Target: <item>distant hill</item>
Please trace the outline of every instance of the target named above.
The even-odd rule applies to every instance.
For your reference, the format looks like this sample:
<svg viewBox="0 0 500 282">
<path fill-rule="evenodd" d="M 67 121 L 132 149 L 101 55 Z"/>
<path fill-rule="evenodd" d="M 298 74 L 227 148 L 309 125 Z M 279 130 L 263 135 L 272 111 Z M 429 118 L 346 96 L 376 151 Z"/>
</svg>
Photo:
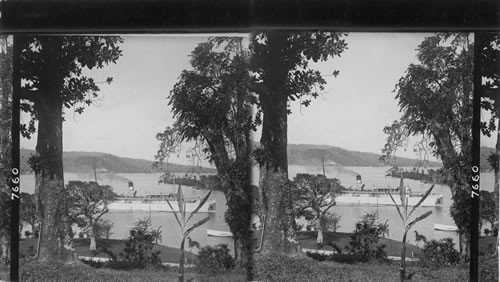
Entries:
<svg viewBox="0 0 500 282">
<path fill-rule="evenodd" d="M 97 171 L 106 171 L 118 173 L 148 173 L 162 171 L 162 169 L 159 170 L 152 167 L 153 161 L 121 157 L 110 154 L 97 152 L 64 152 L 63 155 L 64 170 L 67 172 L 92 172 L 94 163 L 97 163 Z M 22 149 L 20 151 L 20 165 L 21 173 L 26 174 L 32 173 L 27 161 L 33 153 L 34 155 L 34 150 Z M 176 173 L 184 173 L 191 172 L 193 168 L 191 166 L 174 164 L 170 164 L 170 171 Z M 217 171 L 212 168 L 203 168 L 195 167 L 196 172 L 214 173 Z"/>
<path fill-rule="evenodd" d="M 362 152 L 348 150 L 338 147 L 326 145 L 294 144 L 289 144 L 287 149 L 288 153 L 288 161 L 289 165 L 321 165 L 323 157 L 326 164 L 335 164 L 345 166 L 387 166 L 383 162 L 379 160 L 381 154 Z M 396 158 L 395 165 L 402 166 L 413 166 L 417 164 L 419 160 L 407 158 Z M 439 167 L 443 165 L 438 162 L 429 162 L 429 166 Z"/>
<path fill-rule="evenodd" d="M 493 153 L 495 152 L 495 148 L 485 147 L 480 147 L 480 170 L 484 172 L 491 171 L 493 170 L 488 161 L 488 157 Z"/>
</svg>

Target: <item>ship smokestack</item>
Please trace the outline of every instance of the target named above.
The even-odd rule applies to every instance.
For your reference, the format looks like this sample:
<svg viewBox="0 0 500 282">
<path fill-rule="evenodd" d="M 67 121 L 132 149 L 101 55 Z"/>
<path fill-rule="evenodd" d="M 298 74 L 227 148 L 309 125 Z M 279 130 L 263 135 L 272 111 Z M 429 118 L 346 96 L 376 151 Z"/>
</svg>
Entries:
<svg viewBox="0 0 500 282">
<path fill-rule="evenodd" d="M 134 189 L 135 191 L 134 185 L 132 181 L 129 181 L 128 184 L 129 190 L 133 191 Z"/>
</svg>

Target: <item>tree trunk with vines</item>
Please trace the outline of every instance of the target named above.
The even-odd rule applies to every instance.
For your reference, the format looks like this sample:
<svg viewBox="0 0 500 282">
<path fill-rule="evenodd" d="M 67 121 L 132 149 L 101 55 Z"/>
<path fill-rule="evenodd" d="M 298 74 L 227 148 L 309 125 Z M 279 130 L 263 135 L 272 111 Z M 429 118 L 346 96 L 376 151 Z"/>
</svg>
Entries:
<svg viewBox="0 0 500 282">
<path fill-rule="evenodd" d="M 40 88 L 35 105 L 38 116 L 38 131 L 36 152 L 30 163 L 35 173 L 35 193 L 37 210 L 39 217 L 43 223 L 39 245 L 38 260 L 42 262 L 58 261 L 67 263 L 75 260 L 72 240 L 69 236 L 68 227 L 69 213 L 66 201 L 63 173 L 63 161 L 62 157 L 63 149 L 62 142 L 63 138 L 62 129 L 62 109 L 61 92 L 63 85 L 63 78 L 57 68 L 57 55 L 60 50 L 57 49 L 57 38 L 47 37 L 43 39 L 44 65 L 43 76 L 40 80 Z"/>
</svg>

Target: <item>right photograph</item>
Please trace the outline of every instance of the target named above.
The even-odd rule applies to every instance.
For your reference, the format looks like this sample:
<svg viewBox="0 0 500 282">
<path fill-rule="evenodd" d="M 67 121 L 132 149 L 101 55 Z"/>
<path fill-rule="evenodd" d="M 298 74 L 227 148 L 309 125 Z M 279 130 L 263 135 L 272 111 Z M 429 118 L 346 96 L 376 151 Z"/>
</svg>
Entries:
<svg viewBox="0 0 500 282">
<path fill-rule="evenodd" d="M 480 69 L 482 81 L 481 86 L 481 114 L 480 183 L 480 212 L 479 263 L 480 277 L 481 281 L 498 281 L 498 251 L 499 247 L 498 236 L 499 196 L 499 191 L 500 133 L 500 33 L 481 33 L 481 44 Z"/>
<path fill-rule="evenodd" d="M 469 279 L 471 207 L 469 179 L 472 160 L 472 141 L 474 46 L 474 33 L 352 33 L 262 30 L 253 32 L 250 39 L 250 86 L 256 98 L 254 117 L 258 126 L 252 135 L 254 160 L 251 184 L 258 187 L 252 220 L 254 230 L 255 252 L 253 258 L 253 279 L 261 281 L 287 280 L 300 281 L 404 281 L 464 281 Z M 481 281 L 497 281 L 497 259 L 488 252 L 495 249 L 498 227 L 494 193 L 495 173 L 487 160 L 489 155 L 496 152 L 498 113 L 494 111 L 495 98 L 484 98 L 484 134 L 493 136 L 483 144 L 484 164 L 481 178 L 482 205 L 481 218 Z M 497 83 L 498 74 L 490 78 Z M 498 51 L 498 45 L 490 47 Z"/>
</svg>

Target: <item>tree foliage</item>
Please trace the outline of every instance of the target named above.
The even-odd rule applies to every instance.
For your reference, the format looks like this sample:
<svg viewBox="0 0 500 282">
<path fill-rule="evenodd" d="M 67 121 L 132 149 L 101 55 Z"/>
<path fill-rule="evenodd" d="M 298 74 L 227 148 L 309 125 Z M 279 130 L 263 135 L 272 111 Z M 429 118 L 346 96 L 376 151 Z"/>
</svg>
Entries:
<svg viewBox="0 0 500 282">
<path fill-rule="evenodd" d="M 329 179 L 322 175 L 297 174 L 294 180 L 292 191 L 294 195 L 293 197 L 295 217 L 305 216 L 305 218 L 314 222 L 318 231 L 317 243 L 323 243 L 323 231 L 327 213 L 335 204 L 335 197 L 340 191 L 342 187 L 337 179 Z"/>
<path fill-rule="evenodd" d="M 44 35 L 36 36 L 19 36 L 17 47 L 19 56 L 18 60 L 21 83 L 21 110 L 31 116 L 28 122 L 20 125 L 21 135 L 29 139 L 36 130 L 37 134 L 36 153 L 30 158 L 29 163 L 35 174 L 36 181 L 35 192 L 37 209 L 42 225 L 38 256 L 38 261 L 57 261 L 66 262 L 74 259 L 72 252 L 69 206 L 65 195 L 62 156 L 63 146 L 62 124 L 64 119 L 64 109 L 73 108 L 75 113 L 82 113 L 85 107 L 90 105 L 97 99 L 99 90 L 98 83 L 87 74 L 94 68 L 99 69 L 110 63 L 115 63 L 121 55 L 121 51 L 118 45 L 122 42 L 122 38 L 115 36 L 48 36 Z M 109 83 L 113 80 L 109 78 L 105 81 Z M 37 121 L 38 127 L 34 128 Z"/>
<path fill-rule="evenodd" d="M 21 192 L 20 197 L 21 201 L 20 208 L 20 221 L 26 223 L 30 224 L 32 228 L 32 232 L 34 232 L 39 228 L 39 224 L 40 222 L 37 215 L 36 209 L 35 198 L 33 194 L 25 193 L 26 192 Z"/>
<path fill-rule="evenodd" d="M 125 247 L 119 255 L 126 261 L 142 267 L 149 264 L 155 265 L 161 263 L 159 256 L 160 250 L 153 250 L 154 246 L 154 243 L 157 238 L 153 232 L 150 227 L 151 223 L 148 219 L 138 220 L 135 225 L 129 232 L 129 237 L 125 243 Z"/>
<path fill-rule="evenodd" d="M 375 222 L 375 217 L 371 217 L 369 213 L 368 216 L 366 216 L 356 223 L 356 227 L 354 231 L 351 235 L 351 239 L 349 243 L 346 247 L 347 252 L 354 255 L 359 256 L 362 260 L 384 259 L 386 255 L 384 248 L 387 247 L 383 244 L 379 244 L 380 237 L 383 232 Z"/>
<path fill-rule="evenodd" d="M 104 186 L 94 182 L 69 181 L 66 190 L 69 195 L 68 198 L 71 204 L 70 211 L 71 216 L 76 219 L 77 218 L 82 221 L 84 229 L 89 233 L 91 241 L 90 245 L 90 249 L 94 251 L 96 250 L 96 238 L 98 233 L 100 218 L 108 212 L 107 205 L 114 197 L 111 186 L 105 185 Z"/>
<path fill-rule="evenodd" d="M 158 134 L 157 138 L 161 143 L 156 159 L 160 161 L 167 160 L 169 155 L 178 152 L 178 148 L 182 142 L 192 142 L 196 145 L 190 150 L 200 158 L 205 157 L 217 167 L 217 181 L 226 197 L 228 208 L 225 215 L 225 219 L 235 237 L 235 244 L 239 245 L 236 250 L 243 253 L 237 258 L 241 264 L 249 260 L 250 246 L 250 212 L 251 206 L 250 185 L 250 153 L 251 147 L 250 132 L 255 129 L 257 124 L 252 117 L 252 106 L 256 101 L 247 88 L 249 82 L 248 63 L 248 49 L 244 47 L 244 39 L 237 37 L 218 37 L 199 44 L 192 52 L 190 62 L 193 70 L 183 70 L 168 97 L 175 119 L 174 127 L 169 127 L 163 132 Z"/>
<path fill-rule="evenodd" d="M 270 31 L 255 31 L 251 34 L 250 43 L 251 58 L 250 65 L 252 76 L 250 88 L 257 96 L 256 104 L 258 109 L 256 116 L 258 120 L 262 119 L 262 133 L 259 148 L 254 151 L 254 156 L 260 167 L 260 201 L 264 216 L 263 220 L 265 228 L 263 248 L 264 252 L 285 254 L 297 252 L 298 245 L 295 239 L 293 210 L 288 181 L 287 140 L 287 115 L 291 112 L 288 106 L 290 101 L 299 100 L 303 106 L 308 106 L 313 98 L 318 97 L 326 83 L 322 73 L 310 67 L 310 63 L 323 62 L 338 56 L 348 47 L 342 38 L 346 34 L 333 32 L 317 31 L 312 32 Z M 332 75 L 336 76 L 339 72 L 332 70 Z"/>
<path fill-rule="evenodd" d="M 479 211 L 480 219 L 480 225 L 481 227 L 484 222 L 488 222 L 491 226 L 492 229 L 496 228 L 495 227 L 495 223 L 498 219 L 498 211 L 496 210 L 495 199 L 494 193 L 486 191 L 480 191 L 480 213 Z"/>
<path fill-rule="evenodd" d="M 31 118 L 28 123 L 21 124 L 21 134 L 28 139 L 36 131 L 35 124 L 38 118 L 39 105 L 36 104 L 45 94 L 44 84 L 53 82 L 48 80 L 44 67 L 49 63 L 48 52 L 54 52 L 56 64 L 53 68 L 58 71 L 55 75 L 59 86 L 59 101 L 55 101 L 65 108 L 72 109 L 79 114 L 83 113 L 85 107 L 96 101 L 100 88 L 95 80 L 87 74 L 86 70 L 99 69 L 110 63 L 116 63 L 122 52 L 118 46 L 123 41 L 120 37 L 114 36 L 25 36 L 20 38 L 19 44 L 21 49 L 20 60 L 20 74 L 23 82 L 21 90 L 21 110 L 30 114 Z M 111 84 L 112 78 L 108 77 L 105 82 Z"/>
<path fill-rule="evenodd" d="M 406 71 L 397 84 L 395 90 L 402 117 L 391 126 L 383 130 L 389 136 L 383 152 L 388 158 L 411 136 L 418 136 L 422 137 L 421 148 L 442 160 L 445 183 L 450 186 L 454 202 L 450 208 L 451 214 L 455 221 L 463 238 L 460 245 L 467 255 L 468 251 L 469 217 L 466 216 L 470 206 L 457 204 L 467 201 L 468 193 L 458 192 L 469 190 L 468 183 L 472 152 L 472 136 L 473 56 L 473 43 L 469 38 L 469 34 L 460 33 L 456 34 L 437 34 L 426 38 L 417 48 L 417 57 L 420 63 L 409 65 Z"/>
<path fill-rule="evenodd" d="M 479 34 L 479 42 L 481 51 L 480 56 L 479 67 L 482 78 L 481 97 L 482 95 L 481 108 L 487 111 L 492 115 L 488 121 L 481 121 L 481 129 L 483 134 L 490 137 L 492 132 L 498 129 L 495 122 L 500 116 L 500 69 L 498 65 L 500 62 L 500 35 L 497 31 L 490 33 L 483 33 Z"/>
</svg>

